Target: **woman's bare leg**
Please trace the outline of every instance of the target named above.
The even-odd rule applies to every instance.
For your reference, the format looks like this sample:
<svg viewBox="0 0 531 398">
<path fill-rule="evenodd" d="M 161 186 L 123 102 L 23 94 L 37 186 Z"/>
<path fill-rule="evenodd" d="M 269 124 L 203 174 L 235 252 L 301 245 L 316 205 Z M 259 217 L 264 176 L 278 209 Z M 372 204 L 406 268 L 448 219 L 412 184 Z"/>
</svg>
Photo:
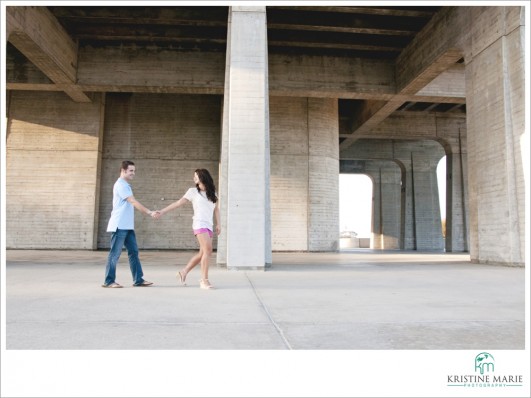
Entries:
<svg viewBox="0 0 531 398">
<path fill-rule="evenodd" d="M 186 279 L 187 274 L 197 265 L 200 263 L 203 256 L 202 250 L 201 248 L 197 254 L 196 254 L 190 259 L 185 267 L 180 273 L 182 276 L 182 282 L 184 283 Z"/>
<path fill-rule="evenodd" d="M 201 277 L 203 282 L 202 285 L 206 286 L 210 286 L 208 279 L 209 262 L 212 252 L 212 239 L 208 233 L 203 233 L 196 236 L 199 242 L 200 246 L 200 252 L 202 255 L 200 260 L 201 266 Z"/>
</svg>

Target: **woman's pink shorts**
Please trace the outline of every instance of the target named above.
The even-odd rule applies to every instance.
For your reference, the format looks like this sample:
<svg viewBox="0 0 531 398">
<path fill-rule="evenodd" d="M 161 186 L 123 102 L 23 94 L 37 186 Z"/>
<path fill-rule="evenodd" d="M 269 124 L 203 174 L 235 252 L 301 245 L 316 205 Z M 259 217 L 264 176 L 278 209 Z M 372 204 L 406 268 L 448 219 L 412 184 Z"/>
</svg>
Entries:
<svg viewBox="0 0 531 398">
<path fill-rule="evenodd" d="M 198 229 L 194 229 L 193 231 L 195 236 L 196 235 L 204 233 L 208 233 L 211 238 L 213 237 L 213 231 L 207 228 L 202 228 Z"/>
</svg>

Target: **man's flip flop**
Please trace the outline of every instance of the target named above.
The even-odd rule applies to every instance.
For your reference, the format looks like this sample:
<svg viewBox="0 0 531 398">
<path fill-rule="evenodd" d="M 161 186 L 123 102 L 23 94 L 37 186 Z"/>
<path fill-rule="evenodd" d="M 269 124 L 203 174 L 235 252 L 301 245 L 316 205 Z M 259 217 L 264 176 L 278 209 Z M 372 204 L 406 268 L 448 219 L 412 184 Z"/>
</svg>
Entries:
<svg viewBox="0 0 531 398">
<path fill-rule="evenodd" d="M 153 284 L 153 282 L 143 281 L 143 282 L 139 284 L 135 284 L 132 286 L 137 287 L 142 287 L 149 286 Z"/>
<path fill-rule="evenodd" d="M 114 283 L 108 284 L 109 285 L 103 284 L 102 287 L 107 288 L 122 288 L 123 286 L 115 282 Z"/>
</svg>

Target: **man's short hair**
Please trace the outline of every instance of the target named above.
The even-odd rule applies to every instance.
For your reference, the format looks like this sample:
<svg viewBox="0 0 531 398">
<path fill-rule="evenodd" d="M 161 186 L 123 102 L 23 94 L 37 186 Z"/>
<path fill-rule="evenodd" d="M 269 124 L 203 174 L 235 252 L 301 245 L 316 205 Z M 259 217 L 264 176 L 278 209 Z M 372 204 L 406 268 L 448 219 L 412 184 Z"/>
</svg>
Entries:
<svg viewBox="0 0 531 398">
<path fill-rule="evenodd" d="M 134 167 L 134 163 L 133 162 L 128 160 L 124 160 L 123 162 L 122 160 L 121 169 L 123 170 L 127 170 L 130 165 L 133 165 Z"/>
</svg>

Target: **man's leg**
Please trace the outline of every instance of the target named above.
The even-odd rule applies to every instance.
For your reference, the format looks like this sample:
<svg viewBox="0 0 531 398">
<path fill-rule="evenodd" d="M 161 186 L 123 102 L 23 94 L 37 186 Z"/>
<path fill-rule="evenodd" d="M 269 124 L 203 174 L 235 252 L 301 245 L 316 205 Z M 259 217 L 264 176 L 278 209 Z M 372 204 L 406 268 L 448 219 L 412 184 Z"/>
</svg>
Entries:
<svg viewBox="0 0 531 398">
<path fill-rule="evenodd" d="M 111 240 L 111 246 L 107 261 L 105 274 L 105 278 L 104 285 L 109 285 L 115 282 L 116 276 L 116 267 L 119 260 L 126 236 L 127 232 L 126 230 L 121 230 L 117 229 L 116 231 L 112 233 Z"/>
<path fill-rule="evenodd" d="M 137 244 L 136 237 L 134 230 L 129 230 L 125 239 L 125 246 L 128 252 L 129 263 L 133 279 L 133 284 L 136 285 L 140 284 L 144 281 L 143 276 L 143 272 L 141 264 L 139 258 L 139 253 Z"/>
</svg>

